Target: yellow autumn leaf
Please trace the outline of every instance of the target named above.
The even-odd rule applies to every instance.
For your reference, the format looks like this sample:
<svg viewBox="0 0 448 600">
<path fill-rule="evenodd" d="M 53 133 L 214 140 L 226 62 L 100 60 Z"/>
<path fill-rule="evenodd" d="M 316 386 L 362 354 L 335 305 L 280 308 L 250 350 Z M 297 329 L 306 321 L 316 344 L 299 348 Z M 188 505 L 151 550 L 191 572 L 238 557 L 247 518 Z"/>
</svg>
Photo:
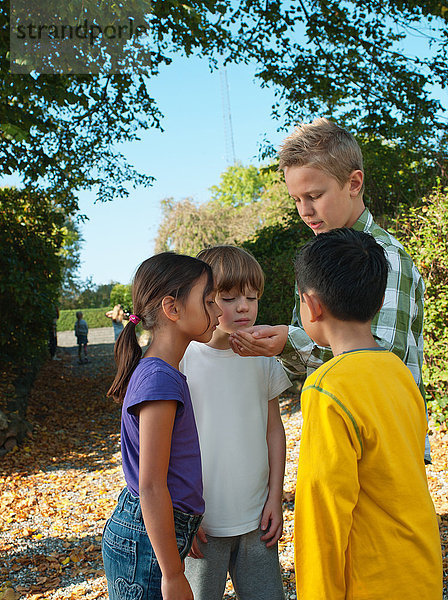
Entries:
<svg viewBox="0 0 448 600">
<path fill-rule="evenodd" d="M 0 600 L 17 600 L 20 598 L 20 594 L 16 593 L 13 589 L 14 588 L 8 587 L 4 592 L 0 592 Z"/>
<path fill-rule="evenodd" d="M 70 555 L 70 560 L 71 558 L 72 562 L 76 563 L 80 561 L 80 557 L 74 550 Z"/>
</svg>

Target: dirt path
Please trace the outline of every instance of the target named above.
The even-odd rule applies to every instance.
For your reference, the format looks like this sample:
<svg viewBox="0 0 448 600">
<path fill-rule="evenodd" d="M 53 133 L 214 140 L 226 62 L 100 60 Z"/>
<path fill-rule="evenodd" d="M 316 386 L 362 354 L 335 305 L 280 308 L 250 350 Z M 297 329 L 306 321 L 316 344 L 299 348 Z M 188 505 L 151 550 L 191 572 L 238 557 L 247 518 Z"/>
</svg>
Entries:
<svg viewBox="0 0 448 600">
<path fill-rule="evenodd" d="M 1 462 L 0 489 L 0 554 L 3 560 L 0 564 L 0 600 L 16 600 L 107 599 L 107 590 L 101 557 L 101 533 L 106 519 L 112 511 L 123 484 L 120 461 L 119 440 L 120 408 L 104 396 L 114 376 L 113 343 L 93 343 L 96 338 L 90 334 L 89 364 L 79 365 L 77 361 L 77 348 L 69 345 L 59 348 L 57 361 L 48 361 L 37 378 L 27 415 L 34 427 L 33 436 L 16 452 L 8 454 Z M 282 412 L 287 436 L 288 452 L 284 507 L 285 533 L 280 545 L 282 567 L 288 600 L 295 599 L 292 536 L 293 497 L 301 424 L 301 418 L 297 395 L 289 395 L 282 400 Z M 441 533 L 445 557 L 448 549 L 447 461 L 448 453 L 448 437 L 435 433 L 432 437 L 435 462 L 428 472 L 431 491 L 437 510 L 443 517 Z M 229 584 L 225 598 L 235 598 Z"/>
</svg>

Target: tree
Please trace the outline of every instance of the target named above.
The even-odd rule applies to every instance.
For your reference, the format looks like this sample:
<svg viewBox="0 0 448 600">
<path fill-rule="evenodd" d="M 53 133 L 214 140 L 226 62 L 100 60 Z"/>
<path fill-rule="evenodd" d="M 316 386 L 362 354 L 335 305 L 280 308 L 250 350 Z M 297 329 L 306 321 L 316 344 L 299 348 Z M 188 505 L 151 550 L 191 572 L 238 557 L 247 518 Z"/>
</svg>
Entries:
<svg viewBox="0 0 448 600">
<path fill-rule="evenodd" d="M 177 202 L 166 200 L 162 202 L 164 216 L 156 240 L 156 251 L 172 250 L 192 255 L 196 254 L 205 247 L 220 244 L 233 244 L 242 246 L 251 252 L 259 262 L 266 276 L 264 295 L 260 303 L 258 322 L 269 324 L 286 323 L 290 321 L 294 302 L 294 280 L 293 259 L 299 247 L 314 236 L 311 230 L 302 223 L 280 174 L 269 167 L 235 165 L 227 168 L 221 176 L 219 185 L 211 187 L 212 199 L 199 207 L 188 200 Z"/>
<path fill-rule="evenodd" d="M 19 172 L 26 186 L 47 185 L 47 195 L 53 194 L 70 215 L 77 211 L 76 190 L 97 187 L 97 199 L 106 200 L 129 194 L 126 184 L 149 185 L 153 177 L 139 173 L 129 165 L 117 146 L 121 143 L 137 140 L 140 131 L 154 127 L 161 128 L 161 114 L 149 91 L 150 79 L 157 75 L 161 66 L 171 63 L 170 54 L 179 51 L 187 55 L 211 56 L 222 51 L 226 47 L 227 33 L 219 23 L 219 18 L 225 2 L 193 2 L 190 6 L 176 1 L 134 2 L 108 4 L 90 0 L 65 3 L 65 16 L 76 24 L 83 20 L 86 10 L 92 19 L 98 18 L 121 19 L 130 17 L 142 20 L 147 28 L 146 61 L 139 72 L 116 73 L 104 71 L 97 75 L 41 74 L 37 71 L 19 76 L 11 74 L 9 61 L 10 41 L 9 14 L 10 2 L 1 2 L 0 10 L 0 174 Z M 133 43 L 126 51 L 126 59 L 136 50 Z"/>
<path fill-rule="evenodd" d="M 447 12 L 440 2 L 360 0 L 353 0 L 343 3 L 336 0 L 301 0 L 295 3 L 277 2 L 251 2 L 253 21 L 258 21 L 260 46 L 249 45 L 249 53 L 263 66 L 257 76 L 266 84 L 274 84 L 278 92 L 278 101 L 274 111 L 289 124 L 316 114 L 332 115 L 355 131 L 368 136 L 380 137 L 392 141 L 414 142 L 419 146 L 426 147 L 425 136 L 431 140 L 430 146 L 435 150 L 437 141 L 446 136 L 447 129 L 440 101 L 432 99 L 428 83 L 446 87 L 448 70 L 446 55 L 448 47 Z M 427 57 L 418 51 L 414 54 L 403 46 L 407 35 L 415 30 L 427 39 L 430 49 Z M 271 40 L 262 50 L 261 40 Z M 276 26 L 271 30 L 275 14 Z"/>
<path fill-rule="evenodd" d="M 72 308 L 70 301 L 76 297 L 80 292 L 80 284 L 78 276 L 78 271 L 80 264 L 80 257 L 81 245 L 83 241 L 77 222 L 72 216 L 66 216 L 63 231 L 64 237 L 63 244 L 59 252 L 62 262 L 62 279 L 59 303 L 60 308 Z"/>
<path fill-rule="evenodd" d="M 132 311 L 132 294 L 131 285 L 123 284 L 115 284 L 112 289 L 110 293 L 110 300 L 109 302 L 110 306 L 114 306 L 118 304 L 122 306 L 125 311 Z"/>
<path fill-rule="evenodd" d="M 218 206 L 226 206 L 239 207 L 250 204 L 260 199 L 264 191 L 277 181 L 278 177 L 272 168 L 258 168 L 254 165 L 243 166 L 240 162 L 228 167 L 222 174 L 219 185 L 210 187 L 211 195 L 211 200 L 215 201 Z"/>
<path fill-rule="evenodd" d="M 114 282 L 106 284 L 94 284 L 90 277 L 86 281 L 82 282 L 77 281 L 74 289 L 68 290 L 61 296 L 59 304 L 61 309 L 74 309 L 103 308 L 110 307 L 110 297 L 112 289 L 118 284 Z"/>
<path fill-rule="evenodd" d="M 19 366 L 31 363 L 34 357 L 39 355 L 48 339 L 49 327 L 54 319 L 62 273 L 62 262 L 60 251 L 64 241 L 65 216 L 60 208 L 51 200 L 44 196 L 7 188 L 0 188 L 0 270 L 2 274 L 0 281 L 0 310 L 6 324 L 0 333 L 0 352 L 3 363 L 11 361 Z"/>
<path fill-rule="evenodd" d="M 433 188 L 442 173 L 439 164 L 417 149 L 404 147 L 397 143 L 392 143 L 378 137 L 366 139 L 358 135 L 364 159 L 365 181 L 365 200 L 373 214 L 378 218 L 385 214 L 391 215 L 399 211 L 401 206 L 419 204 L 421 198 Z"/>
<path fill-rule="evenodd" d="M 254 166 L 235 165 L 227 168 L 222 175 L 220 185 L 211 187 L 212 199 L 205 204 L 197 205 L 188 199 L 177 202 L 171 199 L 162 200 L 163 218 L 158 230 L 155 246 L 156 252 L 171 250 L 192 255 L 196 254 L 203 248 L 218 244 L 239 244 L 249 239 L 262 227 L 286 222 L 294 208 L 280 175 L 268 167 L 258 169 Z"/>
<path fill-rule="evenodd" d="M 0 87 L 0 162 L 3 173 L 20 172 L 28 184 L 43 180 L 65 197 L 66 207 L 76 210 L 75 189 L 98 187 L 98 197 L 103 200 L 127 193 L 126 183 L 149 184 L 152 176 L 136 173 L 116 148 L 119 143 L 137 139 L 139 130 L 161 126 L 161 114 L 149 90 L 151 81 L 163 66 L 170 63 L 175 53 L 205 57 L 214 67 L 221 56 L 223 62 L 253 61 L 257 66 L 256 78 L 265 86 L 273 86 L 278 97 L 272 113 L 283 127 L 324 114 L 347 126 L 365 142 L 373 140 L 400 149 L 405 165 L 411 165 L 413 156 L 429 161 L 425 176 L 433 176 L 432 170 L 446 171 L 447 124 L 441 102 L 431 98 L 429 84 L 438 85 L 445 90 L 448 80 L 448 12 L 440 1 L 392 0 L 301 0 L 294 2 L 275 0 L 214 0 L 181 3 L 176 0 L 137 1 L 128 3 L 113 3 L 117 19 L 124 16 L 128 4 L 133 15 L 143 19 L 147 30 L 147 55 L 151 60 L 132 77 L 126 74 L 78 75 L 26 75 L 19 78 L 8 73 L 9 27 L 9 3 L 1 2 Z M 407 33 L 423 29 L 429 46 L 427 54 L 412 55 L 403 47 Z M 82 4 L 67 3 L 69 13 L 79 20 L 85 7 L 100 15 L 106 4 L 85 0 Z M 394 192 L 384 202 L 394 203 Z M 372 171 L 371 176 L 375 182 L 377 173 Z"/>
<path fill-rule="evenodd" d="M 401 202 L 413 203 L 434 185 L 438 176 L 446 177 L 448 163 L 446 153 L 448 125 L 446 118 L 446 104 L 431 97 L 430 84 L 446 89 L 448 78 L 448 12 L 440 2 L 353 0 L 342 3 L 337 0 L 301 0 L 295 3 L 271 2 L 264 8 L 261 2 L 251 2 L 253 22 L 258 21 L 258 46 L 248 45 L 248 53 L 261 66 L 256 76 L 266 85 L 274 86 L 278 98 L 272 112 L 284 126 L 324 115 L 347 127 L 357 136 L 364 153 L 373 160 L 367 161 L 366 195 L 374 212 L 394 211 Z M 405 47 L 407 35 L 416 33 L 427 42 L 427 50 Z M 278 16 L 274 26 L 273 12 Z"/>
</svg>

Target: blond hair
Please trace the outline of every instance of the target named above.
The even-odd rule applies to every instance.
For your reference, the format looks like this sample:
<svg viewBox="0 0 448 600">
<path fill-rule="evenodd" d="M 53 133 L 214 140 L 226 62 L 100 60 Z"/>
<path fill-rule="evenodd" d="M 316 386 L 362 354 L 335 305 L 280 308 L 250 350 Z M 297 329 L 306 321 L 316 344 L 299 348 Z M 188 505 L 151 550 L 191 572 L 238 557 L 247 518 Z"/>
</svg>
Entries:
<svg viewBox="0 0 448 600">
<path fill-rule="evenodd" d="M 363 159 L 360 147 L 353 135 L 326 118 L 317 118 L 310 123 L 302 123 L 282 142 L 279 152 L 279 170 L 294 166 L 306 166 L 318 168 L 337 180 L 342 188 L 346 184 L 353 170 L 363 170 Z"/>
<path fill-rule="evenodd" d="M 255 290 L 260 299 L 264 289 L 264 274 L 262 269 L 258 262 L 250 253 L 243 249 L 232 245 L 219 245 L 202 250 L 196 257 L 207 263 L 211 266 L 213 273 L 217 293 L 229 291 L 233 288 L 237 288 L 239 292 L 244 294 L 248 288 Z"/>
</svg>

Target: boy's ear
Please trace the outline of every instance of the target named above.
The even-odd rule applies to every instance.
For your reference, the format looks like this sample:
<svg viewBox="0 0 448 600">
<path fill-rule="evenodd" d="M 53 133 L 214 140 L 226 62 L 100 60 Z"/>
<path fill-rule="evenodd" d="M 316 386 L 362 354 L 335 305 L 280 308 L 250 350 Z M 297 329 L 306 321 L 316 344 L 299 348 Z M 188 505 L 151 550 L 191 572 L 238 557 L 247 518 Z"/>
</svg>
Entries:
<svg viewBox="0 0 448 600">
<path fill-rule="evenodd" d="M 310 316 L 310 322 L 315 322 L 319 320 L 323 313 L 322 305 L 319 298 L 312 292 L 302 293 L 302 300 L 308 308 Z"/>
<path fill-rule="evenodd" d="M 350 193 L 352 197 L 357 197 L 361 192 L 362 187 L 364 178 L 364 173 L 360 170 L 354 170 L 350 175 L 349 179 L 350 183 Z"/>
<path fill-rule="evenodd" d="M 179 313 L 177 308 L 177 304 L 175 298 L 171 296 L 167 296 L 162 299 L 161 307 L 163 312 L 168 319 L 172 321 L 177 321 L 179 317 Z"/>
</svg>

